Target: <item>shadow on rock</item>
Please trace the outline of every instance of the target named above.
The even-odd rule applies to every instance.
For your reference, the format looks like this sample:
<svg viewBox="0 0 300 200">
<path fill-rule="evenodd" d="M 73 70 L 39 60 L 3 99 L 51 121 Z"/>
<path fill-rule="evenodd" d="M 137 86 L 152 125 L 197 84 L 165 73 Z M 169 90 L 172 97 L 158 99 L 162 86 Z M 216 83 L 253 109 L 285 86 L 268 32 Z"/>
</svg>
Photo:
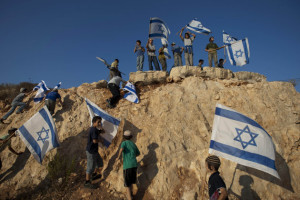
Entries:
<svg viewBox="0 0 300 200">
<path fill-rule="evenodd" d="M 239 199 L 248 200 L 259 200 L 261 199 L 255 191 L 251 188 L 254 181 L 252 177 L 248 175 L 241 175 L 239 179 L 239 184 L 243 187 L 241 191 L 241 195 L 236 194 L 232 191 L 230 191 L 228 192 L 232 194 Z"/>
<path fill-rule="evenodd" d="M 142 167 L 138 168 L 138 190 L 136 195 L 136 199 L 142 199 L 146 196 L 147 196 L 146 192 L 152 181 L 154 179 L 158 172 L 157 161 L 157 156 L 155 150 L 156 149 L 159 147 L 157 143 L 151 143 L 148 147 L 148 152 L 143 158 L 140 163 L 141 163 Z"/>
<path fill-rule="evenodd" d="M 69 94 L 65 96 L 63 100 L 63 105 L 62 105 L 63 107 L 54 114 L 56 115 L 52 116 L 56 119 L 56 122 L 62 121 L 65 119 L 62 116 L 63 113 L 66 112 L 70 111 L 71 110 L 74 103 L 74 101 L 70 99 L 70 95 Z"/>
<path fill-rule="evenodd" d="M 0 184 L 12 178 L 17 175 L 19 171 L 21 171 L 24 167 L 31 154 L 29 150 L 26 148 L 24 152 L 20 155 L 19 155 L 14 163 L 11 168 L 10 168 L 0 175 Z M 4 161 L 5 163 L 5 160 Z"/>
<path fill-rule="evenodd" d="M 291 184 L 291 178 L 289 168 L 287 164 L 282 156 L 276 152 L 275 157 L 275 165 L 280 178 L 280 179 L 277 178 L 269 174 L 259 170 L 248 167 L 241 165 L 237 164 L 237 169 L 244 171 L 248 173 L 257 177 L 273 183 L 286 189 L 292 192 L 294 192 L 294 190 Z"/>
</svg>

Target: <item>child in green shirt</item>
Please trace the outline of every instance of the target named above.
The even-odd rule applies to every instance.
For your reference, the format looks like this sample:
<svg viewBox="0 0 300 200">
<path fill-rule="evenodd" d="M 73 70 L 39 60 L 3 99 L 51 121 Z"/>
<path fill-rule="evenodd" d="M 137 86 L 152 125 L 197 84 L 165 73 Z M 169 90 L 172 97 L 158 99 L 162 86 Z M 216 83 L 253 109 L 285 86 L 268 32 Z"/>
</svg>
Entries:
<svg viewBox="0 0 300 200">
<path fill-rule="evenodd" d="M 123 171 L 124 185 L 126 188 L 127 198 L 128 200 L 132 200 L 132 184 L 136 184 L 137 174 L 137 168 L 138 164 L 136 158 L 136 157 L 140 155 L 139 149 L 137 147 L 131 140 L 132 136 L 131 132 L 127 129 L 124 133 L 124 139 L 126 140 L 121 143 L 121 149 L 119 154 L 119 158 L 122 159 L 123 157 Z M 122 156 L 121 158 L 121 154 L 122 152 Z"/>
</svg>

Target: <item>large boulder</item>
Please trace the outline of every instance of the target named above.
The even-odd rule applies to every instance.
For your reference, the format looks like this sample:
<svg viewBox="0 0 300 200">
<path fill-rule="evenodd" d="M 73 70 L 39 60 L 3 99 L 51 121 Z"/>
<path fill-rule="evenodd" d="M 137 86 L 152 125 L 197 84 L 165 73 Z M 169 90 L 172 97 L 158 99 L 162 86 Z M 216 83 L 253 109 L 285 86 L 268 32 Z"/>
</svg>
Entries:
<svg viewBox="0 0 300 200">
<path fill-rule="evenodd" d="M 167 76 L 167 72 L 163 71 L 139 71 L 135 72 L 131 72 L 130 74 L 129 81 L 134 84 L 145 85 L 160 83 L 165 83 L 166 81 Z"/>
<path fill-rule="evenodd" d="M 253 81 L 257 82 L 266 81 L 266 77 L 265 76 L 258 73 L 243 71 L 239 72 L 235 72 L 234 74 L 234 78 L 239 80 L 248 81 Z"/>
<path fill-rule="evenodd" d="M 231 70 L 222 68 L 214 67 L 204 67 L 203 70 L 206 74 L 206 78 L 207 77 L 214 79 L 214 78 L 221 79 L 229 79 L 233 78 L 233 72 Z"/>
<path fill-rule="evenodd" d="M 170 72 L 169 80 L 171 81 L 171 80 L 175 82 L 181 81 L 183 79 L 190 76 L 199 76 L 197 77 L 205 76 L 205 72 L 202 71 L 200 67 L 192 66 L 180 66 L 178 67 L 174 67 Z"/>
</svg>

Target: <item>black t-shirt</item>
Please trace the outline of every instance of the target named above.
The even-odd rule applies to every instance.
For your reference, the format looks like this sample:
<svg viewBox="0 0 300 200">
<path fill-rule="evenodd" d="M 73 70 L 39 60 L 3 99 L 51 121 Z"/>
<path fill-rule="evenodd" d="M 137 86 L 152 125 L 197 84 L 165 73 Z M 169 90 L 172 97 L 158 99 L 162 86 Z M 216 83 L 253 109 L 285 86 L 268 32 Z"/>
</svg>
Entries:
<svg viewBox="0 0 300 200">
<path fill-rule="evenodd" d="M 211 199 L 212 196 L 216 191 L 217 190 L 221 188 L 225 188 L 226 190 L 226 186 L 222 178 L 220 177 L 219 172 L 216 172 L 214 173 L 210 176 L 208 184 L 209 188 L 209 195 Z M 228 198 L 229 197 L 225 198 L 228 199 Z"/>
<path fill-rule="evenodd" d="M 94 154 L 98 152 L 98 143 L 93 143 L 93 139 L 98 139 L 100 134 L 102 131 L 103 130 L 99 130 L 95 127 L 91 127 L 89 131 L 88 138 L 88 140 L 86 150 L 87 151 L 92 154 Z"/>
</svg>

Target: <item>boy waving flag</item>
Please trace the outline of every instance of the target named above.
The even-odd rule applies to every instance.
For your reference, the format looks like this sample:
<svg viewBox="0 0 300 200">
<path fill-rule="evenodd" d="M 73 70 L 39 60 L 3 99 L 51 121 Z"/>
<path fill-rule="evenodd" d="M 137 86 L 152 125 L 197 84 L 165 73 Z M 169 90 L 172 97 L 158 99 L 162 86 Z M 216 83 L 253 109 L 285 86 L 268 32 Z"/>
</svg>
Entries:
<svg viewBox="0 0 300 200">
<path fill-rule="evenodd" d="M 275 148 L 271 137 L 257 122 L 238 112 L 220 104 L 217 104 L 215 114 L 209 153 L 213 154 L 249 167 L 251 167 L 265 172 L 279 178 L 278 174 L 275 167 Z"/>
</svg>

